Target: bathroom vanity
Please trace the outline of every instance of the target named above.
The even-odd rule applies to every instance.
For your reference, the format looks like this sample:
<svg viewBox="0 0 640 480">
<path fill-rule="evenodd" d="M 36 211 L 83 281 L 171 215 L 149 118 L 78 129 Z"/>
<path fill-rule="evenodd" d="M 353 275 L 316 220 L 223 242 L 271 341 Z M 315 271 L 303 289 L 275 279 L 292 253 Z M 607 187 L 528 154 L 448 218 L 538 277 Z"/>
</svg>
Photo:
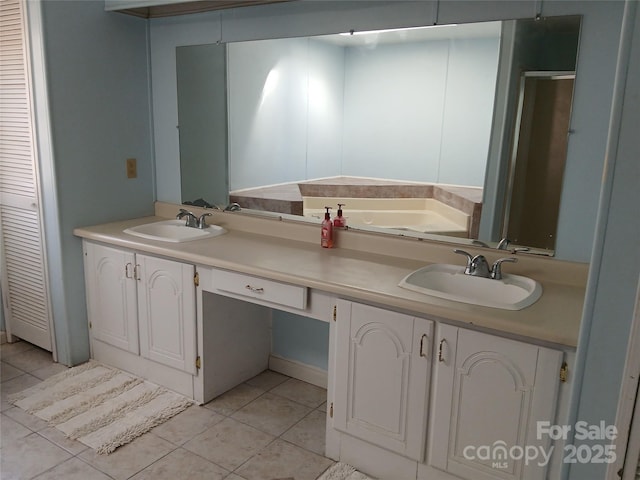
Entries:
<svg viewBox="0 0 640 480">
<path fill-rule="evenodd" d="M 321 249 L 319 243 L 319 226 L 217 211 L 208 220 L 228 231 L 213 238 L 175 243 L 146 239 L 123 233 L 125 229 L 173 217 L 180 206 L 157 203 L 156 216 L 76 229 L 74 233 L 82 237 L 92 355 L 95 359 L 142 376 L 204 403 L 273 365 L 270 361 L 270 312 L 275 308 L 330 323 L 329 367 L 325 377 L 312 368 L 300 378 L 328 388 L 326 456 L 349 463 L 379 479 L 544 479 L 561 464 L 562 445 L 537 434 L 537 421 L 565 424 L 572 362 L 576 346 L 588 266 L 519 254 L 519 263 L 506 265 L 504 270 L 533 278 L 542 284 L 543 294 L 532 306 L 516 311 L 484 307 L 437 298 L 398 287 L 399 282 L 411 272 L 432 263 L 464 264 L 450 244 L 340 230 L 337 249 Z M 503 445 L 555 452 L 548 466 L 520 458 L 479 455 L 478 446 L 499 454 Z M 505 253 L 482 249 L 492 262 Z"/>
</svg>

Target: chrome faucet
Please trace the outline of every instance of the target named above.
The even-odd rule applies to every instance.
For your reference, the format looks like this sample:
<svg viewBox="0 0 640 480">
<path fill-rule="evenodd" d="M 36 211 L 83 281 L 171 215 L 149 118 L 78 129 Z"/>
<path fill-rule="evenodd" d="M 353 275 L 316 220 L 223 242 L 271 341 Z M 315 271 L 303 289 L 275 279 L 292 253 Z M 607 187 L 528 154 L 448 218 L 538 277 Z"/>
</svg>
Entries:
<svg viewBox="0 0 640 480">
<path fill-rule="evenodd" d="M 225 212 L 230 211 L 232 212 L 241 210 L 241 206 L 238 203 L 234 202 L 229 204 L 226 207 L 221 205 L 214 205 L 210 208 L 218 209 L 217 210 Z"/>
<path fill-rule="evenodd" d="M 211 216 L 214 214 L 210 213 L 205 213 L 201 215 L 200 216 L 197 221 L 197 228 L 202 229 L 204 229 L 208 227 L 206 223 L 206 218 L 207 216 Z"/>
<path fill-rule="evenodd" d="M 475 276 L 483 278 L 487 278 L 499 280 L 502 279 L 502 272 L 501 267 L 502 263 L 507 262 L 515 263 L 518 259 L 511 257 L 498 259 L 491 268 L 483 255 L 479 255 L 473 256 L 464 250 L 456 249 L 455 248 L 454 253 L 465 255 L 467 258 L 467 263 L 464 272 L 465 275 Z"/>
<path fill-rule="evenodd" d="M 507 250 L 508 246 L 511 242 L 507 237 L 501 239 L 496 248 L 499 250 Z"/>
<path fill-rule="evenodd" d="M 477 239 L 473 239 L 472 242 L 472 244 L 486 248 L 493 248 L 486 243 Z"/>
<path fill-rule="evenodd" d="M 490 278 L 491 272 L 488 263 L 486 259 L 483 255 L 479 255 L 473 256 L 467 252 L 459 249 L 455 249 L 454 252 L 458 254 L 467 255 L 467 264 L 464 272 L 466 275 L 477 276 L 485 278 Z"/>
<path fill-rule="evenodd" d="M 502 258 L 495 261 L 493 265 L 491 270 L 491 274 L 490 278 L 498 280 L 502 280 L 502 275 L 501 264 L 507 262 L 512 263 L 516 263 L 518 259 L 511 257 Z"/>
<path fill-rule="evenodd" d="M 198 226 L 198 218 L 191 212 L 184 209 L 180 209 L 179 212 L 176 217 L 178 220 L 183 218 L 186 217 L 186 221 L 185 226 L 190 227 L 197 228 Z"/>
<path fill-rule="evenodd" d="M 195 228 L 203 229 L 207 228 L 206 217 L 212 215 L 212 213 L 205 213 L 197 217 L 191 212 L 184 209 L 181 209 L 175 218 L 180 219 L 186 217 L 186 221 L 185 226 Z"/>
<path fill-rule="evenodd" d="M 499 242 L 495 248 L 499 250 L 509 250 L 509 246 L 512 242 L 507 238 L 502 238 Z M 527 252 L 530 250 L 529 247 L 517 247 L 512 249 L 511 248 L 511 253 L 516 254 L 522 252 Z M 476 245 L 487 248 L 492 248 L 486 243 L 476 239 L 471 242 Z"/>
</svg>

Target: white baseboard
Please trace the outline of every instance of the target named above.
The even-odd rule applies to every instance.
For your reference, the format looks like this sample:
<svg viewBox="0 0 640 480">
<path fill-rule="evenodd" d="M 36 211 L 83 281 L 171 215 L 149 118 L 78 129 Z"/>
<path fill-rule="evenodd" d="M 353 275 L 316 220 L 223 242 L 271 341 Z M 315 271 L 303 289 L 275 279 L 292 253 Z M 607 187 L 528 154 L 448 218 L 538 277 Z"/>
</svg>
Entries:
<svg viewBox="0 0 640 480">
<path fill-rule="evenodd" d="M 317 367 L 312 366 L 293 360 L 288 359 L 275 355 L 270 355 L 269 360 L 269 369 L 274 371 L 326 389 L 328 384 L 328 380 L 327 371 L 321 369 Z"/>
</svg>

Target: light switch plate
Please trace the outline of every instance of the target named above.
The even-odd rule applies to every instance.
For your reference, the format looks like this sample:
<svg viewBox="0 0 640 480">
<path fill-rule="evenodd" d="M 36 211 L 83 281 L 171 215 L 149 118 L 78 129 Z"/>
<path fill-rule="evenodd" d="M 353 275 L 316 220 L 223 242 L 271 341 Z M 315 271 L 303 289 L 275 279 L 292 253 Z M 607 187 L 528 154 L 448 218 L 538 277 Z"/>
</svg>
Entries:
<svg viewBox="0 0 640 480">
<path fill-rule="evenodd" d="M 127 178 L 136 178 L 137 176 L 137 162 L 135 158 L 128 158 L 126 161 L 126 168 Z"/>
</svg>

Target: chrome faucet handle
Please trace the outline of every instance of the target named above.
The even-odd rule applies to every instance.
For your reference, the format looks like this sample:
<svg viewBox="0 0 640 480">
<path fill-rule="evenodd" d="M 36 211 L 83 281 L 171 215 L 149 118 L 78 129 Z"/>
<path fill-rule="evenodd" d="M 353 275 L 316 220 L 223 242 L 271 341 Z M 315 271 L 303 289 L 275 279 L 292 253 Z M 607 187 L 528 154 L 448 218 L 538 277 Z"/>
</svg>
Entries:
<svg viewBox="0 0 640 480">
<path fill-rule="evenodd" d="M 454 253 L 464 255 L 467 257 L 467 262 L 464 273 L 466 274 L 470 274 L 471 272 L 472 265 L 473 259 L 474 258 L 472 255 L 465 251 L 460 249 L 454 249 Z"/>
<path fill-rule="evenodd" d="M 502 258 L 495 261 L 491 269 L 491 275 L 490 275 L 492 279 L 498 280 L 502 279 L 502 268 L 501 270 L 502 263 L 508 262 L 511 263 L 516 263 L 518 258 L 510 257 Z"/>
<path fill-rule="evenodd" d="M 197 228 L 198 226 L 198 220 L 196 216 L 191 212 L 187 210 L 181 208 L 178 213 L 176 217 L 177 219 L 181 219 L 187 216 L 186 220 L 186 224 L 184 224 L 188 227 L 192 227 Z"/>
<path fill-rule="evenodd" d="M 467 264 L 465 268 L 464 273 L 468 275 L 489 278 L 491 274 L 488 263 L 486 259 L 483 255 L 479 255 L 473 256 L 467 252 L 463 250 L 458 249 L 454 249 L 454 253 L 465 255 L 467 258 Z"/>
<path fill-rule="evenodd" d="M 207 216 L 211 216 L 214 214 L 210 213 L 205 213 L 201 215 L 200 216 L 197 221 L 197 228 L 202 229 L 203 229 L 207 228 L 206 218 Z"/>
<path fill-rule="evenodd" d="M 505 237 L 500 240 L 496 248 L 499 250 L 507 250 L 508 246 L 511 242 L 508 238 Z"/>
<path fill-rule="evenodd" d="M 491 248 L 489 245 L 482 241 L 475 239 L 473 241 L 472 239 L 472 244 L 475 245 L 486 248 Z"/>
<path fill-rule="evenodd" d="M 491 278 L 491 271 L 488 263 L 486 259 L 483 255 L 477 255 L 472 258 L 470 271 L 469 275 L 474 276 L 485 278 Z"/>
</svg>

